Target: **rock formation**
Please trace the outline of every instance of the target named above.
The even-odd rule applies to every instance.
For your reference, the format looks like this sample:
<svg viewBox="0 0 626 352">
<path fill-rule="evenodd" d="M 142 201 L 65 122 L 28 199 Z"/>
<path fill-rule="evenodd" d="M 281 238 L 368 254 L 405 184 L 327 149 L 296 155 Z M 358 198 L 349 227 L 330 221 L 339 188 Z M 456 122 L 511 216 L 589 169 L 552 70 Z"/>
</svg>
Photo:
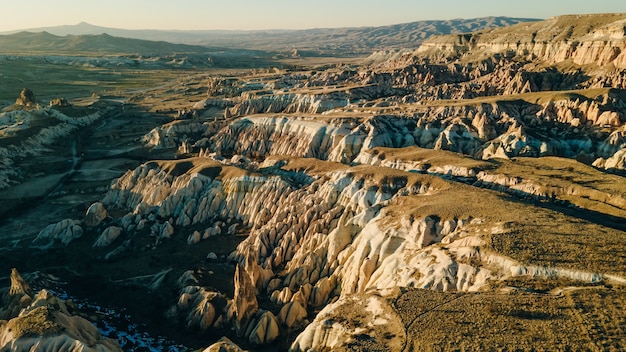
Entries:
<svg viewBox="0 0 626 352">
<path fill-rule="evenodd" d="M 624 14 L 606 14 L 602 21 L 598 21 L 597 15 L 575 15 L 554 17 L 545 21 L 528 24 L 519 24 L 512 28 L 494 29 L 467 35 L 457 35 L 446 37 L 438 37 L 424 43 L 417 53 L 430 53 L 433 49 L 440 50 L 445 50 L 450 53 L 466 55 L 476 55 L 475 50 L 489 54 L 517 55 L 529 57 L 533 60 L 539 60 L 554 64 L 570 59 L 577 65 L 593 64 L 601 66 L 612 64 L 618 68 L 626 68 L 625 55 L 622 56 L 625 32 L 623 27 L 624 19 Z"/>
<path fill-rule="evenodd" d="M 90 227 L 94 227 L 99 225 L 108 215 L 105 206 L 100 202 L 94 202 L 88 209 L 86 213 L 85 220 L 85 225 Z"/>
<path fill-rule="evenodd" d="M 60 98 L 56 98 L 51 100 L 49 104 L 50 107 L 68 107 L 72 105 L 64 98 L 62 97 Z"/>
<path fill-rule="evenodd" d="M 41 244 L 45 246 L 49 246 L 58 241 L 67 246 L 73 240 L 82 236 L 84 232 L 80 224 L 81 222 L 77 220 L 65 219 L 55 224 L 51 224 L 46 227 L 39 233 L 33 243 Z"/>
<path fill-rule="evenodd" d="M 122 351 L 114 340 L 103 338 L 95 326 L 85 319 L 77 315 L 77 307 L 70 301 L 61 300 L 46 290 L 41 290 L 35 296 L 17 271 L 13 269 L 11 276 L 11 285 L 10 290 L 4 298 L 3 309 L 0 314 L 4 320 L 0 324 L 0 348 L 4 351 L 24 351 L 28 350 L 49 351 Z"/>
<path fill-rule="evenodd" d="M 36 106 L 37 102 L 35 95 L 30 89 L 25 88 L 24 87 L 20 93 L 20 95 L 16 100 L 15 105 L 26 108 L 28 109 L 33 108 Z"/>
<path fill-rule="evenodd" d="M 308 350 L 389 350 L 418 349 L 434 335 L 442 345 L 449 342 L 430 327 L 446 326 L 446 333 L 463 332 L 455 341 L 460 349 L 475 350 L 494 340 L 480 332 L 521 326 L 535 334 L 549 327 L 553 333 L 537 343 L 542 348 L 563 341 L 563 349 L 596 345 L 590 336 L 581 333 L 621 315 L 623 297 L 619 290 L 626 281 L 625 230 L 621 221 L 626 215 L 626 196 L 621 186 L 626 165 L 626 112 L 624 44 L 624 15 L 566 16 L 514 27 L 430 39 L 418 50 L 376 54 L 361 65 L 341 65 L 313 70 L 246 72 L 227 78 L 202 76 L 194 89 L 178 88 L 197 99 L 174 111 L 170 122 L 133 133 L 135 149 L 165 160 L 142 160 L 111 182 L 100 202 L 90 198 L 83 222 L 69 218 L 40 229 L 34 244 L 41 248 L 93 250 L 99 266 L 116 270 L 110 276 L 123 275 L 128 256 L 137 261 L 140 273 L 107 280 L 110 287 L 138 287 L 147 295 L 158 295 L 168 323 L 208 337 L 227 336 L 244 348 Z M 31 154 L 12 148 L 0 149 L 0 157 L 10 160 L 33 154 L 72 130 L 93 124 L 98 116 L 76 120 L 52 109 L 42 112 L 60 123 L 25 140 Z M 13 292 L 20 310 L 29 307 L 35 298 L 23 282 L 15 279 Z M 28 111 L 0 115 L 13 127 Z M 232 341 L 225 339 L 207 349 L 239 350 Z M 623 346 L 623 337 L 607 338 L 607 347 Z M 581 307 L 599 314 L 579 319 Z M 464 312 L 463 321 L 446 319 L 459 311 Z M 17 176 L 6 172 L 3 183 L 9 185 Z M 133 97 L 138 104 L 146 95 Z"/>
</svg>

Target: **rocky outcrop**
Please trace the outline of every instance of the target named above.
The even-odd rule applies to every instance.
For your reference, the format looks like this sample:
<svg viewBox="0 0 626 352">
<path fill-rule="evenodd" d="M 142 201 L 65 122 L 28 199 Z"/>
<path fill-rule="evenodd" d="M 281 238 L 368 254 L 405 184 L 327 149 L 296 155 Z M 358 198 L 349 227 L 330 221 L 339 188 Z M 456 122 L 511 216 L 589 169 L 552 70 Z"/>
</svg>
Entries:
<svg viewBox="0 0 626 352">
<path fill-rule="evenodd" d="M 335 119 L 328 122 L 311 121 L 295 117 L 248 117 L 235 120 L 211 137 L 195 144 L 201 155 L 206 155 L 208 150 L 225 155 L 241 154 L 254 159 L 264 158 L 270 155 L 285 155 L 311 157 L 345 163 L 353 162 L 362 153 L 376 147 L 398 147 L 417 146 L 430 149 L 452 151 L 484 159 L 523 156 L 560 156 L 573 158 L 579 155 L 606 155 L 616 142 L 600 142 L 598 128 L 619 128 L 624 115 L 623 102 L 616 91 L 606 90 L 593 100 L 580 97 L 574 100 L 563 99 L 551 100 L 541 104 L 522 101 L 492 103 L 420 108 L 413 117 L 382 115 L 358 119 Z M 563 127 L 567 133 L 559 133 Z"/>
<path fill-rule="evenodd" d="M 152 214 L 166 219 L 173 218 L 170 226 L 179 225 L 184 226 L 226 219 L 242 221 L 246 225 L 264 221 L 271 213 L 272 207 L 267 208 L 266 204 L 280 204 L 282 199 L 290 192 L 291 186 L 279 177 L 250 174 L 236 167 L 224 166 L 218 162 L 203 158 L 196 158 L 186 160 L 166 162 L 160 165 L 154 162 L 145 164 L 134 170 L 128 172 L 115 182 L 103 200 L 104 205 L 130 210 L 135 214 L 142 215 L 144 219 Z M 217 177 L 221 175 L 228 177 Z"/>
<path fill-rule="evenodd" d="M 18 272 L 14 268 L 11 277 L 11 288 L 5 300 L 2 315 L 4 320 L 0 322 L 0 348 L 4 351 L 24 351 L 28 350 L 49 351 L 102 352 L 111 351 L 122 351 L 114 340 L 103 338 L 97 328 L 87 320 L 77 315 L 77 307 L 70 301 L 65 301 L 58 298 L 48 291 L 42 290 L 34 296 Z"/>
<path fill-rule="evenodd" d="M 272 313 L 268 311 L 264 311 L 259 317 L 256 322 L 249 325 L 252 327 L 249 336 L 249 341 L 254 344 L 258 345 L 262 345 L 271 343 L 278 338 L 280 333 L 278 323 L 276 316 Z"/>
<path fill-rule="evenodd" d="M 417 50 L 417 54 L 432 54 L 437 51 L 443 52 L 454 55 L 478 55 L 478 53 L 497 54 L 512 56 L 528 57 L 535 61 L 541 61 L 549 64 L 553 64 L 569 60 L 579 65 L 591 64 L 601 66 L 610 64 L 622 69 L 626 67 L 624 22 L 626 18 L 623 14 L 607 14 L 605 15 L 574 15 L 554 17 L 544 21 L 530 24 L 520 24 L 512 29 L 507 28 L 490 30 L 473 34 L 456 35 L 445 37 L 438 37 L 427 41 Z"/>
<path fill-rule="evenodd" d="M 72 105 L 64 98 L 62 97 L 60 98 L 55 98 L 51 100 L 50 101 L 49 106 L 52 107 L 68 107 Z"/>
<path fill-rule="evenodd" d="M 89 227 L 94 227 L 98 226 L 101 222 L 107 218 L 108 214 L 104 205 L 100 202 L 94 202 L 88 209 L 85 216 L 85 225 Z"/>
<path fill-rule="evenodd" d="M 256 296 L 256 289 L 248 271 L 241 265 L 237 265 L 235 273 L 235 289 L 233 303 L 233 316 L 235 328 L 238 334 L 242 335 L 245 331 L 254 313 L 256 313 L 258 309 L 258 304 Z"/>
<path fill-rule="evenodd" d="M 271 117 L 247 117 L 236 120 L 221 130 L 205 144 L 200 146 L 224 155 L 230 155 L 237 154 L 255 158 L 267 155 L 291 155 L 303 157 L 315 157 L 323 160 L 327 158 L 330 151 L 338 142 L 345 135 L 349 132 L 348 127 L 343 124 L 335 125 L 302 119 Z"/>
<path fill-rule="evenodd" d="M 228 302 L 227 298 L 218 292 L 206 289 L 200 286 L 195 272 L 188 271 L 179 278 L 178 283 L 181 288 L 178 302 L 170 308 L 166 315 L 170 318 L 178 320 L 188 327 L 194 327 L 206 330 L 212 327 L 223 325 Z"/>
<path fill-rule="evenodd" d="M 322 307 L 340 294 L 364 291 L 370 287 L 379 289 L 401 285 L 414 285 L 446 289 L 450 286 L 460 290 L 471 290 L 480 286 L 488 275 L 461 265 L 457 270 L 457 255 L 427 249 L 431 244 L 442 241 L 444 237 L 461 231 L 464 221 L 441 221 L 430 219 L 404 224 L 406 235 L 400 235 L 395 225 L 380 227 L 387 217 L 379 214 L 381 208 L 397 195 L 408 195 L 428 192 L 430 178 L 400 172 L 375 180 L 377 172 L 390 173 L 381 169 L 363 169 L 332 171 L 297 190 L 277 176 L 263 176 L 263 182 L 257 182 L 257 176 L 241 178 L 232 167 L 220 166 L 214 161 L 198 159 L 146 164 L 120 178 L 113 186 L 103 203 L 131 210 L 142 216 L 157 214 L 164 218 L 172 217 L 179 226 L 210 222 L 214 215 L 241 220 L 253 229 L 248 238 L 242 242 L 232 257 L 240 262 L 236 270 L 235 289 L 231 311 L 221 321 L 232 321 L 238 332 L 259 343 L 274 340 L 274 320 L 267 314 L 258 312 L 257 294 L 266 291 L 273 297 L 284 291 L 283 297 L 275 301 L 282 306 L 275 317 L 278 324 L 289 330 L 299 329 L 308 319 L 307 306 Z M 219 310 L 211 310 L 206 303 L 192 304 L 188 302 L 213 302 L 195 289 L 181 295 L 178 310 L 191 309 L 187 316 L 190 322 L 206 328 L 219 321 Z M 409 276 L 398 276 L 387 272 L 393 263 L 400 265 L 405 259 L 407 267 L 420 268 L 423 278 L 414 282 Z M 413 259 L 405 253 L 390 250 L 399 247 L 425 251 Z M 440 264 L 432 264 L 433 258 L 439 258 Z M 360 281 L 351 282 L 352 277 L 359 277 Z"/>
<path fill-rule="evenodd" d="M 175 121 L 155 128 L 142 137 L 142 141 L 147 147 L 154 148 L 175 148 L 181 145 L 185 141 L 192 140 L 199 140 L 206 136 L 212 135 L 216 131 L 217 125 L 210 123 L 202 123 L 191 121 Z"/>
<path fill-rule="evenodd" d="M 78 220 L 66 219 L 57 223 L 49 225 L 39 232 L 39 233 L 33 243 L 47 247 L 51 246 L 58 241 L 65 245 L 67 245 L 75 239 L 80 238 L 83 234 L 83 230 L 80 224 L 82 223 Z"/>
<path fill-rule="evenodd" d="M 120 236 L 122 232 L 122 228 L 114 226 L 110 226 L 105 229 L 101 234 L 93 245 L 93 247 L 105 247 L 110 245 Z"/>
<path fill-rule="evenodd" d="M 0 320 L 8 320 L 18 315 L 20 311 L 30 305 L 34 296 L 34 294 L 30 287 L 15 268 L 13 268 L 10 277 L 10 286 L 8 292 L 4 292 L 2 297 L 3 303 L 1 308 L 0 306 Z"/>
<path fill-rule="evenodd" d="M 98 120 L 105 112 L 97 112 L 81 117 L 70 117 L 54 109 L 32 109 L 27 111 L 16 111 L 0 113 L 0 126 L 8 136 L 26 129 L 30 130 L 28 138 L 24 138 L 16 142 L 0 148 L 0 190 L 20 182 L 15 171 L 15 161 L 24 158 L 38 156 L 51 150 L 50 146 L 62 138 L 68 137 L 80 128 L 91 124 Z M 50 123 L 44 125 L 43 129 L 36 120 L 50 119 Z"/>
<path fill-rule="evenodd" d="M 363 348 L 369 350 L 399 351 L 405 346 L 406 338 L 405 329 L 401 319 L 395 312 L 393 308 L 386 299 L 375 294 L 361 294 L 344 297 L 334 303 L 328 305 L 317 315 L 315 319 L 296 339 L 290 347 L 290 351 L 328 350 L 339 351 L 352 351 L 362 340 L 364 344 Z"/>
<path fill-rule="evenodd" d="M 596 159 L 592 165 L 598 168 L 611 171 L 621 171 L 626 170 L 626 149 L 620 149 L 607 159 L 601 158 Z"/>
<path fill-rule="evenodd" d="M 237 104 L 233 107 L 226 110 L 226 118 L 258 114 L 259 113 L 283 113 L 288 114 L 292 113 L 319 114 L 338 107 L 344 107 L 348 105 L 350 101 L 350 93 L 340 92 L 316 94 L 276 94 L 257 97 L 242 95 L 242 102 Z"/>
<path fill-rule="evenodd" d="M 226 337 L 222 337 L 219 341 L 203 350 L 203 352 L 243 352 L 243 350 L 233 342 L 229 339 Z"/>
<path fill-rule="evenodd" d="M 34 93 L 29 89 L 25 88 L 24 87 L 20 93 L 20 95 L 16 100 L 15 105 L 19 107 L 27 108 L 28 109 L 36 107 L 37 103 L 37 100 Z"/>
</svg>

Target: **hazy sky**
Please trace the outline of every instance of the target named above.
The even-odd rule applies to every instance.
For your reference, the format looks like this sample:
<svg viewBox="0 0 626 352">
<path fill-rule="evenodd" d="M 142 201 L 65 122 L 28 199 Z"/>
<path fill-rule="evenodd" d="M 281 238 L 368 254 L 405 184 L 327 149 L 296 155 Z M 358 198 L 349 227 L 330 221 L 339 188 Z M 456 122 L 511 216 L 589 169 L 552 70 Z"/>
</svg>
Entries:
<svg viewBox="0 0 626 352">
<path fill-rule="evenodd" d="M 16 1 L 4 1 L 0 8 L 3 16 L 0 25 L 0 31 L 70 24 L 76 24 L 83 21 L 100 26 L 133 29 L 281 29 L 331 27 L 375 26 L 425 20 L 498 16 L 544 18 L 562 14 L 585 13 L 626 12 L 626 0 L 387 0 L 175 0 L 31 0 L 26 2 Z"/>
</svg>

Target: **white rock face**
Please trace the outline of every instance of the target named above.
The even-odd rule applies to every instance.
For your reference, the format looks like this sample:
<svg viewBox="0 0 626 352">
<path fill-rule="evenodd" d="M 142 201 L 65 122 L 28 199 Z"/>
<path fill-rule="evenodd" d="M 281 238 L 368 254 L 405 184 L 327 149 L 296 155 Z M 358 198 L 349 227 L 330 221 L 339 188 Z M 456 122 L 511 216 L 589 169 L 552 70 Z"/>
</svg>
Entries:
<svg viewBox="0 0 626 352">
<path fill-rule="evenodd" d="M 446 165 L 431 165 L 428 160 L 411 160 L 399 159 L 383 158 L 379 155 L 375 155 L 368 151 L 362 151 L 353 163 L 385 167 L 388 168 L 410 172 L 414 172 L 435 174 L 443 176 L 453 176 L 463 178 L 475 178 L 477 174 L 477 170 L 475 168 L 452 164 Z"/>
<path fill-rule="evenodd" d="M 146 164 L 128 172 L 117 180 L 105 197 L 102 203 L 132 210 L 135 214 L 146 215 L 152 211 L 164 218 L 174 217 L 174 225 L 187 226 L 191 224 L 205 223 L 212 219 L 219 217 L 227 219 L 241 219 L 245 224 L 261 222 L 268 217 L 270 208 L 265 207 L 266 204 L 278 204 L 291 188 L 289 184 L 276 177 L 244 175 L 217 180 L 198 173 L 188 173 L 175 177 L 164 171 Z"/>
<path fill-rule="evenodd" d="M 290 155 L 302 157 L 315 157 L 323 160 L 327 158 L 329 152 L 349 130 L 341 125 L 337 126 L 321 122 L 283 117 L 247 117 L 238 119 L 223 129 L 208 142 L 206 146 L 213 150 L 255 157 L 265 155 Z"/>
<path fill-rule="evenodd" d="M 566 32 L 568 28 L 573 28 L 571 23 L 568 27 L 566 20 L 572 23 L 588 21 L 593 15 L 564 16 L 554 17 L 528 26 L 516 41 L 502 39 L 507 35 L 497 30 L 487 31 L 482 34 L 476 34 L 472 40 L 465 39 L 462 44 L 453 36 L 431 39 L 426 42 L 417 50 L 417 54 L 431 54 L 433 50 L 447 52 L 479 52 L 490 54 L 511 52 L 523 57 L 531 55 L 535 60 L 551 64 L 562 62 L 569 59 L 578 65 L 594 65 L 603 66 L 611 63 L 618 68 L 626 68 L 626 56 L 624 52 L 626 45 L 624 38 L 624 19 L 618 14 L 612 14 L 614 22 L 608 23 L 608 18 L 598 24 L 589 25 L 588 33 L 580 37 L 572 37 L 574 32 Z M 536 29 L 534 36 L 529 35 Z"/>
<path fill-rule="evenodd" d="M 142 140 L 147 147 L 154 148 L 175 148 L 181 145 L 181 143 L 191 136 L 200 136 L 209 135 L 215 132 L 210 124 L 206 124 L 189 121 L 176 121 L 155 128 L 145 135 Z"/>
<path fill-rule="evenodd" d="M 247 334 L 249 337 L 249 341 L 254 344 L 261 345 L 270 343 L 274 341 L 278 338 L 279 334 L 279 330 L 278 321 L 276 317 L 271 312 L 267 311 L 261 314 L 257 321 L 250 324 L 252 328 L 249 334 Z"/>
<path fill-rule="evenodd" d="M 443 291 L 455 290 L 462 291 L 475 291 L 480 289 L 492 273 L 459 262 L 458 254 L 476 250 L 476 245 L 464 246 L 454 245 L 454 250 L 440 248 L 432 245 L 441 242 L 445 236 L 454 236 L 464 229 L 456 224 L 468 222 L 452 220 L 442 222 L 430 217 L 415 221 L 405 220 L 401 222 L 403 227 L 380 227 L 385 217 L 384 211 L 379 217 L 370 221 L 353 241 L 348 250 L 345 262 L 341 263 L 336 271 L 342 283 L 342 295 L 365 291 L 371 288 L 382 290 L 397 287 L 412 287 L 425 288 Z"/>
<path fill-rule="evenodd" d="M 314 158 L 345 163 L 351 163 L 373 147 L 398 147 L 417 146 L 428 149 L 447 150 L 485 159 L 523 156 L 553 156 L 574 157 L 582 153 L 609 156 L 606 143 L 593 141 L 584 131 L 592 132 L 592 126 L 621 126 L 622 116 L 611 108 L 612 99 L 609 93 L 604 102 L 581 100 L 559 100 L 538 104 L 528 103 L 522 107 L 504 103 L 460 106 L 424 107 L 416 118 L 408 118 L 382 115 L 353 120 L 339 119 L 322 122 L 293 117 L 263 116 L 250 116 L 237 119 L 214 134 L 211 138 L 198 141 L 195 145 L 203 156 L 210 151 L 229 155 L 234 154 L 257 158 L 273 155 L 285 155 Z M 575 131 L 571 136 L 555 135 L 552 130 L 556 124 L 563 124 Z M 530 126 L 535 130 L 543 131 L 540 139 L 536 133 L 529 134 L 524 126 Z M 461 120 L 459 116 L 467 117 L 467 121 Z"/>
<path fill-rule="evenodd" d="M 608 170 L 626 170 L 626 148 L 619 150 L 614 154 L 606 160 L 602 158 L 597 159 L 593 164 L 593 166 L 603 169 Z"/>
<path fill-rule="evenodd" d="M 357 338 L 366 336 L 368 341 L 376 343 L 377 347 L 390 351 L 399 351 L 403 349 L 406 338 L 404 325 L 400 317 L 383 297 L 373 294 L 361 294 L 344 297 L 334 303 L 327 305 L 296 339 L 291 346 L 290 351 L 308 351 L 312 349 L 319 350 L 348 351 L 352 350 L 349 344 Z"/>
<path fill-rule="evenodd" d="M 298 113 L 319 114 L 338 107 L 344 107 L 348 105 L 350 98 L 348 93 L 342 92 L 337 92 L 328 94 L 277 94 L 259 97 L 251 97 L 242 101 L 242 102 L 227 110 L 226 117 L 252 115 L 260 113 Z"/>
<path fill-rule="evenodd" d="M 33 243 L 43 244 L 45 246 L 51 246 L 56 240 L 66 245 L 83 235 L 83 231 L 79 220 L 66 219 L 57 223 L 48 225 L 39 233 Z"/>
<path fill-rule="evenodd" d="M 239 332 L 261 342 L 271 337 L 251 328 L 273 327 L 268 317 L 260 324 L 255 294 L 265 290 L 281 308 L 276 318 L 279 323 L 289 329 L 297 329 L 308 322 L 307 306 L 323 307 L 334 299 L 369 290 L 382 290 L 395 287 L 410 286 L 444 290 L 474 291 L 480 289 L 493 274 L 488 270 L 461 263 L 467 258 L 481 259 L 477 248 L 483 242 L 466 240 L 470 234 L 465 229 L 468 219 L 442 219 L 427 216 L 420 219 L 400 218 L 385 211 L 384 207 L 396 197 L 434 192 L 428 184 L 408 183 L 408 174 L 403 173 L 376 182 L 369 180 L 367 175 L 386 171 L 374 168 L 363 175 L 353 171 L 330 171 L 297 190 L 277 176 L 243 176 L 232 170 L 223 171 L 220 179 L 204 176 L 203 171 L 182 173 L 177 176 L 164 169 L 147 164 L 127 173 L 114 183 L 104 202 L 108 205 L 131 209 L 139 215 L 157 214 L 164 218 L 171 218 L 179 226 L 213 221 L 215 213 L 224 218 L 239 219 L 253 230 L 230 257 L 239 261 L 235 298 L 231 306 L 232 313 L 225 314 L 222 321 L 234 321 Z M 208 306 L 195 304 L 189 314 L 200 317 L 211 311 Z M 215 311 L 200 326 L 210 326 L 222 313 Z M 202 239 L 198 231 L 189 237 L 190 244 Z M 168 221 L 153 230 L 158 234 L 168 227 Z M 183 294 L 180 302 L 191 300 Z"/>
<path fill-rule="evenodd" d="M 104 247 L 108 246 L 114 242 L 121 234 L 123 230 L 121 227 L 113 226 L 106 228 L 98 238 L 92 247 Z"/>
</svg>

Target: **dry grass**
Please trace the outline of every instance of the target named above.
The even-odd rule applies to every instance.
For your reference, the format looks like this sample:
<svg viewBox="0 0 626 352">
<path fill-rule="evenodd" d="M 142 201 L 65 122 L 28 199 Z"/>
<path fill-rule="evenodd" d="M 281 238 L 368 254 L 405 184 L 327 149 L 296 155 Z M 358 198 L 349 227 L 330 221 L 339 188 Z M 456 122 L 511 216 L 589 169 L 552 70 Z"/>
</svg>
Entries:
<svg viewBox="0 0 626 352">
<path fill-rule="evenodd" d="M 305 172 L 310 175 L 322 175 L 338 171 L 344 170 L 350 167 L 341 163 L 325 161 L 313 158 L 303 158 L 288 156 L 270 156 L 265 160 L 272 161 L 285 161 L 288 163 L 282 167 L 283 170 L 290 171 Z"/>
<path fill-rule="evenodd" d="M 484 219 L 489 223 L 505 222 L 513 220 L 510 211 L 522 205 L 517 203 L 511 203 L 505 200 L 501 194 L 491 191 L 477 188 L 451 181 L 444 180 L 436 176 L 424 175 L 417 175 L 422 176 L 423 184 L 427 185 L 428 193 L 416 196 L 398 197 L 383 211 L 395 214 L 409 215 L 415 218 L 422 218 L 432 215 L 437 215 L 443 220 L 456 218 L 463 219 L 471 217 Z"/>
<path fill-rule="evenodd" d="M 448 151 L 427 149 L 417 147 L 395 148 L 388 148 L 378 147 L 370 150 L 370 154 L 377 155 L 380 159 L 389 160 L 414 161 L 422 163 L 426 163 L 432 166 L 446 166 L 450 165 L 480 170 L 490 169 L 494 167 L 494 163 L 474 159 L 461 154 Z"/>
<path fill-rule="evenodd" d="M 496 251 L 528 265 L 533 265 L 566 268 L 586 272 L 607 273 L 626 277 L 626 232 L 592 223 L 569 216 L 529 206 L 521 213 L 516 214 L 521 217 L 520 221 L 507 223 L 508 228 L 505 232 L 490 234 L 487 240 L 488 246 Z"/>
<path fill-rule="evenodd" d="M 544 21 L 518 24 L 501 28 L 489 29 L 474 33 L 480 43 L 529 43 L 533 42 L 540 43 L 548 43 L 564 41 L 571 41 L 580 40 L 586 37 L 589 33 L 612 23 L 626 19 L 626 13 L 615 13 L 613 14 L 569 15 L 553 17 Z M 427 43 L 454 44 L 459 42 L 458 35 L 433 37 L 425 42 Z"/>
<path fill-rule="evenodd" d="M 384 211 L 388 220 L 394 223 L 402 217 L 424 218 L 434 214 L 443 220 L 452 219 L 478 218 L 484 220 L 484 225 L 479 225 L 476 229 L 479 233 L 490 234 L 486 239 L 489 247 L 524 264 L 565 268 L 587 272 L 610 273 L 626 277 L 626 232 L 604 224 L 602 218 L 594 219 L 592 215 L 588 220 L 581 220 L 578 213 L 569 213 L 560 209 L 552 210 L 539 204 L 524 202 L 498 192 L 444 180 L 436 177 L 420 179 L 423 184 L 428 184 L 430 192 L 426 194 L 396 198 Z M 501 228 L 494 232 L 494 227 Z"/>
<path fill-rule="evenodd" d="M 502 161 L 499 167 L 491 172 L 493 173 L 522 178 L 526 182 L 536 185 L 548 193 L 553 194 L 554 198 L 565 201 L 580 208 L 618 217 L 626 217 L 626 186 L 622 177 L 601 172 L 596 169 L 574 160 L 554 157 L 545 157 L 543 158 L 517 158 L 512 161 Z"/>
<path fill-rule="evenodd" d="M 223 179 L 234 178 L 249 175 L 255 175 L 255 173 L 233 166 L 226 166 L 219 162 L 211 159 L 197 157 L 177 160 L 168 160 L 152 161 L 147 164 L 154 165 L 160 169 L 174 176 L 179 176 L 185 174 L 189 174 L 198 173 L 214 179 Z"/>
<path fill-rule="evenodd" d="M 367 185 L 378 185 L 382 186 L 393 183 L 395 184 L 400 183 L 410 187 L 418 185 L 430 184 L 437 188 L 443 186 L 445 182 L 439 178 L 434 176 L 418 174 L 409 172 L 382 167 L 365 165 L 351 167 L 348 174 L 356 178 L 363 178 Z"/>
<path fill-rule="evenodd" d="M 425 102 L 418 107 L 458 106 L 467 106 L 485 104 L 491 104 L 501 102 L 508 102 L 523 101 L 532 104 L 544 104 L 551 101 L 570 100 L 577 100 L 575 99 L 585 100 L 594 99 L 602 95 L 606 95 L 615 90 L 607 88 L 595 88 L 593 89 L 570 90 L 562 91 L 556 91 L 536 92 L 517 94 L 504 95 L 480 97 L 471 99 L 445 100 L 445 99 L 433 101 Z"/>
<path fill-rule="evenodd" d="M 62 327 L 54 322 L 53 312 L 47 307 L 43 306 L 34 309 L 30 312 L 20 317 L 15 318 L 9 321 L 6 328 L 7 330 L 12 332 L 14 336 L 14 339 L 18 339 L 22 337 L 33 337 L 51 335 L 56 334 L 64 330 Z"/>
<path fill-rule="evenodd" d="M 394 304 L 397 312 L 401 315 L 407 329 L 408 340 L 405 350 L 436 351 L 446 350 L 463 351 L 538 351 L 543 350 L 556 351 L 579 350 L 622 350 L 626 341 L 626 337 L 623 333 L 623 306 L 626 296 L 623 292 L 602 288 L 589 288 L 566 293 L 562 296 L 517 293 L 507 294 L 457 294 L 437 292 L 425 290 L 411 290 L 401 293 L 395 300 Z M 596 335 L 596 329 L 603 334 Z"/>
<path fill-rule="evenodd" d="M 385 160 L 395 160 L 405 162 L 416 162 L 430 165 L 432 167 L 449 165 L 469 168 L 489 174 L 518 179 L 519 183 L 514 187 L 519 190 L 524 185 L 535 193 L 528 196 L 537 196 L 565 202 L 581 209 L 617 217 L 626 217 L 626 185 L 623 177 L 605 173 L 575 160 L 557 157 L 525 158 L 520 157 L 510 160 L 479 161 L 463 155 L 447 151 L 440 151 L 411 147 L 405 148 L 374 148 L 370 152 Z"/>
</svg>

